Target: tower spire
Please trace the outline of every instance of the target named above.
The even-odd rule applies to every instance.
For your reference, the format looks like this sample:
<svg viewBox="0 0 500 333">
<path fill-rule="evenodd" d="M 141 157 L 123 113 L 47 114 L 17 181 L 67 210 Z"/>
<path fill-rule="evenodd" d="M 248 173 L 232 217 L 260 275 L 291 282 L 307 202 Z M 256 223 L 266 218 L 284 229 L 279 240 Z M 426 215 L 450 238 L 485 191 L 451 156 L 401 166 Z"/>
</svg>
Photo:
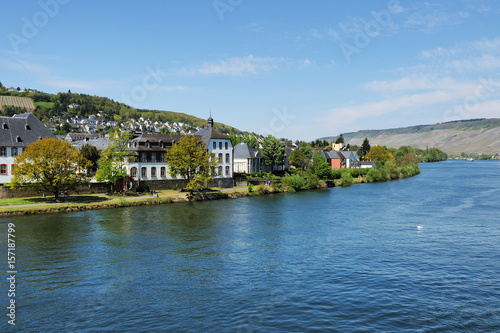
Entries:
<svg viewBox="0 0 500 333">
<path fill-rule="evenodd" d="M 210 111 L 210 115 L 208 119 L 207 118 L 208 127 L 213 127 L 214 123 L 213 119 L 211 115 L 211 109 Z"/>
</svg>

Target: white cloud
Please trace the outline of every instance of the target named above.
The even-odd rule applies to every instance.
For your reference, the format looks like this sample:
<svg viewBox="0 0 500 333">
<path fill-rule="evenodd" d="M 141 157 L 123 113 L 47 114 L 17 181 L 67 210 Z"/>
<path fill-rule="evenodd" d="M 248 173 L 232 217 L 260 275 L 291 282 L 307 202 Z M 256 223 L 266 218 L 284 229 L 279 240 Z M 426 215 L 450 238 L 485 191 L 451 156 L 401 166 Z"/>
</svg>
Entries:
<svg viewBox="0 0 500 333">
<path fill-rule="evenodd" d="M 204 62 L 201 66 L 193 68 L 183 69 L 181 72 L 185 74 L 196 75 L 196 74 L 203 75 L 217 75 L 240 76 L 247 74 L 256 74 L 270 71 L 276 68 L 285 61 L 283 58 L 261 57 L 256 57 L 252 55 L 244 57 L 236 57 L 230 58 L 216 62 Z"/>
</svg>

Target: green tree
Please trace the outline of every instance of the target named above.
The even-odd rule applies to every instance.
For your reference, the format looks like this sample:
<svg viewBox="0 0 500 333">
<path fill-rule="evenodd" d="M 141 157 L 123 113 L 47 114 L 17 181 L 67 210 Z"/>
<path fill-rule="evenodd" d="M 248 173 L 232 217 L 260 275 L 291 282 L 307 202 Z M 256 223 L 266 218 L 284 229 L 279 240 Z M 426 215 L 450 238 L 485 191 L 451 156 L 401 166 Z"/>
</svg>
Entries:
<svg viewBox="0 0 500 333">
<path fill-rule="evenodd" d="M 285 150 L 281 141 L 277 139 L 271 135 L 267 135 L 269 136 L 265 137 L 262 143 L 262 157 L 264 158 L 266 165 L 271 166 L 271 170 L 274 171 L 274 167 L 277 165 L 282 165 L 284 162 L 285 154 Z"/>
<path fill-rule="evenodd" d="M 215 171 L 220 162 L 218 158 L 212 153 L 204 149 L 204 143 L 200 138 L 193 135 L 185 135 L 171 148 L 166 150 L 166 155 L 165 159 L 169 166 L 169 174 L 175 177 L 180 176 L 187 181 L 185 188 L 191 192 L 196 189 L 202 188 L 206 188 L 215 175 Z"/>
<path fill-rule="evenodd" d="M 100 157 L 100 153 L 96 147 L 92 145 L 88 144 L 84 144 L 80 149 L 80 153 L 92 164 L 87 168 L 87 175 L 90 176 L 92 175 L 92 172 L 97 170 L 97 164 Z"/>
<path fill-rule="evenodd" d="M 369 153 L 365 156 L 365 159 L 370 160 L 377 163 L 384 161 L 391 161 L 395 158 L 393 156 L 385 147 L 377 145 L 372 147 Z"/>
<path fill-rule="evenodd" d="M 257 149 L 261 146 L 260 145 L 257 139 L 254 135 L 248 135 L 243 138 L 243 142 L 247 143 L 250 146 L 255 149 Z"/>
<path fill-rule="evenodd" d="M 121 181 L 129 175 L 126 172 L 126 164 L 134 158 L 129 157 L 126 150 L 128 146 L 128 143 L 131 137 L 131 134 L 127 132 L 121 132 L 118 130 L 112 133 L 108 147 L 102 151 L 101 156 L 98 161 L 98 168 L 96 178 L 99 182 L 103 181 L 111 184 L 115 184 Z"/>
<path fill-rule="evenodd" d="M 69 133 L 72 129 L 72 127 L 68 122 L 64 122 L 60 127 L 64 134 L 65 134 Z"/>
<path fill-rule="evenodd" d="M 290 153 L 289 158 L 289 163 L 297 168 L 298 168 L 303 171 L 307 170 L 312 164 L 313 153 L 311 148 L 308 144 L 307 146 L 303 146 L 297 150 L 294 150 Z"/>
<path fill-rule="evenodd" d="M 335 143 L 338 144 L 344 144 L 345 142 L 344 138 L 342 134 L 341 133 L 337 139 L 336 139 Z"/>
<path fill-rule="evenodd" d="M 363 157 L 370 152 L 371 148 L 371 146 L 368 139 L 366 138 L 365 138 L 362 144 L 360 150 L 361 148 L 362 155 Z"/>
<path fill-rule="evenodd" d="M 55 200 L 58 201 L 60 191 L 65 190 L 71 190 L 80 185 L 87 183 L 86 173 L 84 172 L 90 163 L 81 153 L 68 142 L 52 138 L 44 138 L 30 144 L 15 160 L 16 166 L 12 183 L 14 188 L 27 187 L 33 190 L 43 190 L 54 194 Z"/>
</svg>

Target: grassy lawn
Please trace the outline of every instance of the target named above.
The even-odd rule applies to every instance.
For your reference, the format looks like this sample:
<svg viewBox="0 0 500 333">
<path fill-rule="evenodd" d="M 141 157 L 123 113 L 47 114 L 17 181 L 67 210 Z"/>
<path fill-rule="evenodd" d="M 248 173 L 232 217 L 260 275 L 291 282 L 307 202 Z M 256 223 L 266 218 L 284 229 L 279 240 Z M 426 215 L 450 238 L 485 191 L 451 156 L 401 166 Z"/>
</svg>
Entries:
<svg viewBox="0 0 500 333">
<path fill-rule="evenodd" d="M 12 206 L 17 205 L 39 204 L 50 203 L 56 203 L 54 197 L 50 196 L 45 198 L 40 197 L 18 198 L 14 198 L 0 199 L 0 207 Z M 109 200 L 110 199 L 103 194 L 90 194 L 86 195 L 77 195 L 61 198 L 59 203 L 63 204 L 68 203 L 96 202 Z"/>
<path fill-rule="evenodd" d="M 53 102 L 34 102 L 35 106 L 39 106 L 47 108 L 51 108 L 53 107 L 55 103 Z"/>
</svg>

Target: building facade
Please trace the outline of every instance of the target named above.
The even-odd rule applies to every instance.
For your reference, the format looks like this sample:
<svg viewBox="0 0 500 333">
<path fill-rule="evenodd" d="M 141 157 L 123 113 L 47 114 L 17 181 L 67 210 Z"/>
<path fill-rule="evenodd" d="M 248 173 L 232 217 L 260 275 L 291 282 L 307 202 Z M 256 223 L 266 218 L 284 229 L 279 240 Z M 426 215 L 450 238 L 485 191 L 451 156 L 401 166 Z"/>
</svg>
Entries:
<svg viewBox="0 0 500 333">
<path fill-rule="evenodd" d="M 25 148 L 30 144 L 42 138 L 54 138 L 54 135 L 31 113 L 17 114 L 12 117 L 0 117 L 0 184 L 10 183 L 12 178 L 15 167 L 15 158 L 22 153 Z"/>
</svg>

